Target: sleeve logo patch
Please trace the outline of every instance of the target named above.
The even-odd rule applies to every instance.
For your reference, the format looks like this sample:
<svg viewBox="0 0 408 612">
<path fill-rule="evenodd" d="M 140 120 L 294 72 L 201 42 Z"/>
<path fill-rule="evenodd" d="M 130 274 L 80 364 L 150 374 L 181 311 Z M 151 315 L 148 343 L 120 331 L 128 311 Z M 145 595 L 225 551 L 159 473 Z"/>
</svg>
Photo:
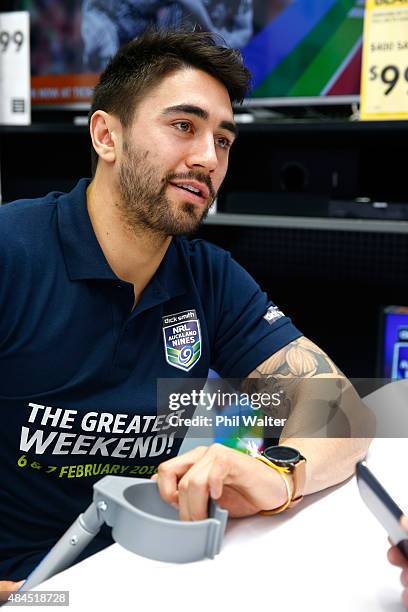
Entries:
<svg viewBox="0 0 408 612">
<path fill-rule="evenodd" d="M 263 318 L 270 324 L 272 324 L 277 320 L 285 316 L 283 312 L 276 306 L 273 306 L 269 307 L 265 314 Z"/>
<path fill-rule="evenodd" d="M 172 366 L 188 372 L 198 361 L 201 355 L 201 337 L 200 324 L 194 309 L 173 314 L 167 315 L 162 319 L 165 356 L 167 363 Z"/>
</svg>

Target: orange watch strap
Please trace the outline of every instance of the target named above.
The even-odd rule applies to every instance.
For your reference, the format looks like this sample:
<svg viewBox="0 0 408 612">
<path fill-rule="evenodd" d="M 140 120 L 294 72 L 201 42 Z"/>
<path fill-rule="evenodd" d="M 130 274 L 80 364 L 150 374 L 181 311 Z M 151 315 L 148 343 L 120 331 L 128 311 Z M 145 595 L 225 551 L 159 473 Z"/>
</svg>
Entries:
<svg viewBox="0 0 408 612">
<path fill-rule="evenodd" d="M 285 482 L 288 498 L 286 502 L 277 508 L 269 510 L 260 511 L 259 514 L 264 515 L 270 515 L 277 514 L 288 508 L 291 508 L 297 505 L 303 498 L 303 494 L 306 478 L 306 459 L 302 457 L 299 462 L 294 465 L 293 469 L 282 467 L 277 465 L 262 455 L 259 454 L 254 457 L 261 461 L 276 471 L 280 473 Z M 288 476 L 292 475 L 293 489 L 291 490 Z"/>
<path fill-rule="evenodd" d="M 268 510 L 263 510 L 259 512 L 259 514 L 268 516 L 270 515 L 277 514 L 283 511 L 288 508 L 292 500 L 292 493 L 289 481 L 288 475 L 290 475 L 290 470 L 287 468 L 283 468 L 275 464 L 268 459 L 262 455 L 259 454 L 254 457 L 264 463 L 276 471 L 280 473 L 284 481 L 287 493 L 287 499 L 285 503 L 278 507 L 274 509 Z"/>
<path fill-rule="evenodd" d="M 297 462 L 291 472 L 293 480 L 293 488 L 292 497 L 291 501 L 288 506 L 290 508 L 296 506 L 303 498 L 303 494 L 305 485 L 306 477 L 306 461 L 303 457 L 298 463 Z"/>
</svg>

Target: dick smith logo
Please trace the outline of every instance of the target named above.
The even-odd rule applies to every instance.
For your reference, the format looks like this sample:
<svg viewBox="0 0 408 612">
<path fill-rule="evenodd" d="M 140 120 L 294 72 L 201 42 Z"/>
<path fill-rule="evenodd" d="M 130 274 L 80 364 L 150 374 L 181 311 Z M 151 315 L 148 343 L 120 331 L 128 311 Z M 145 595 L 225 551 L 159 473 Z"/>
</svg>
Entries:
<svg viewBox="0 0 408 612">
<path fill-rule="evenodd" d="M 195 309 L 164 316 L 162 320 L 165 356 L 167 364 L 185 371 L 189 371 L 197 362 L 201 355 L 201 335 L 200 324 Z"/>
<path fill-rule="evenodd" d="M 263 318 L 270 324 L 271 324 L 280 318 L 284 317 L 285 316 L 283 312 L 276 306 L 272 306 L 267 309 L 267 310 Z"/>
</svg>

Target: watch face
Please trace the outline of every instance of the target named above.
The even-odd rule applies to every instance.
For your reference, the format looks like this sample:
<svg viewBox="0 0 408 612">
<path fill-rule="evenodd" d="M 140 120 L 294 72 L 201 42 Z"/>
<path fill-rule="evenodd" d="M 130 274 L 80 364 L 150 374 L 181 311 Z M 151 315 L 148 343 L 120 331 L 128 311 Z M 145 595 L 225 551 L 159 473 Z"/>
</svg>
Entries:
<svg viewBox="0 0 408 612">
<path fill-rule="evenodd" d="M 284 446 L 270 446 L 263 451 L 263 454 L 265 457 L 273 462 L 286 464 L 287 463 L 295 463 L 300 460 L 300 455 L 298 451 L 290 447 Z"/>
</svg>

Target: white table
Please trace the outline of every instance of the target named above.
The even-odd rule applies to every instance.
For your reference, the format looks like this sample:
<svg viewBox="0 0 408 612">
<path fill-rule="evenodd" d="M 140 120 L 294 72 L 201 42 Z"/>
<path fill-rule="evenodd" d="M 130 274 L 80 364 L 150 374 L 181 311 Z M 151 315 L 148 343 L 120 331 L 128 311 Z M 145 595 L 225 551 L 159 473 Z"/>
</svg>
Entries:
<svg viewBox="0 0 408 612">
<path fill-rule="evenodd" d="M 307 497 L 299 507 L 275 517 L 258 516 L 229 521 L 221 553 L 214 559 L 183 565 L 162 563 L 137 556 L 115 544 L 46 581 L 34 590 L 68 590 L 70 594 L 70 611 L 99 610 L 139 610 L 175 612 L 194 612 L 202 610 L 242 610 L 246 612 L 269 610 L 343 612 L 396 612 L 403 609 L 400 603 L 399 569 L 387 563 L 386 552 L 389 547 L 386 533 L 364 505 L 358 493 L 356 481 L 352 478 L 344 484 Z M 408 483 L 405 476 L 407 463 L 407 439 L 377 439 L 372 443 L 368 463 L 404 511 L 408 511 Z M 390 467 L 400 461 L 402 465 L 396 473 Z"/>
</svg>

